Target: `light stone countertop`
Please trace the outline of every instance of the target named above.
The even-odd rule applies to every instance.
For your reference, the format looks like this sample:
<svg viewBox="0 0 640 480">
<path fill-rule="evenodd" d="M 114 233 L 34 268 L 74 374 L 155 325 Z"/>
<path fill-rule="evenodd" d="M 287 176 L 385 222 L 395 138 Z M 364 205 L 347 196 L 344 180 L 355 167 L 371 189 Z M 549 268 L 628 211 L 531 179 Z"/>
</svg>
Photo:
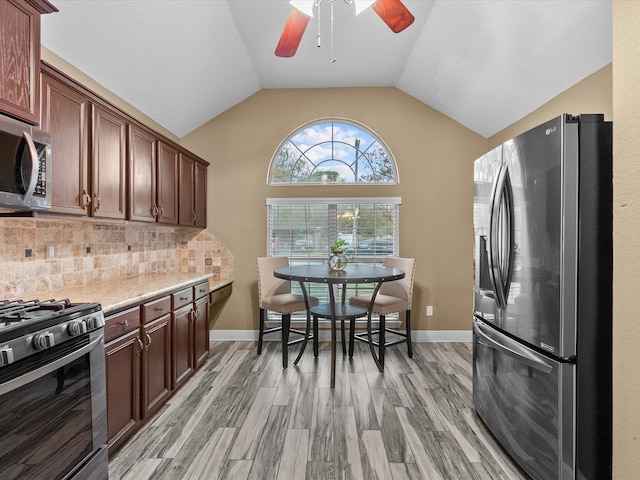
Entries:
<svg viewBox="0 0 640 480">
<path fill-rule="evenodd" d="M 105 314 L 125 308 L 194 284 L 203 281 L 209 281 L 209 293 L 232 283 L 233 280 L 224 280 L 214 279 L 212 274 L 158 273 L 153 273 L 96 282 L 79 287 L 70 286 L 53 291 L 44 292 L 38 296 L 42 300 L 50 298 L 60 299 L 67 298 L 74 303 L 100 303 Z"/>
</svg>

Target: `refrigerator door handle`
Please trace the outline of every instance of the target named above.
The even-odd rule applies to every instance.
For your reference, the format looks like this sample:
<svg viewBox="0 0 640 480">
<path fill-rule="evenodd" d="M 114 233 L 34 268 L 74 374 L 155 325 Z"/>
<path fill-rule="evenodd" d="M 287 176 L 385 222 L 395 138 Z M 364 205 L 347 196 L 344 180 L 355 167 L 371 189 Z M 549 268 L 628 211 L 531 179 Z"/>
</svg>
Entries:
<svg viewBox="0 0 640 480">
<path fill-rule="evenodd" d="M 492 193 L 492 200 L 490 216 L 489 256 L 490 278 L 493 288 L 496 294 L 496 301 L 499 308 L 505 310 L 507 306 L 507 302 L 513 270 L 514 232 L 513 191 L 507 166 L 503 165 L 500 169 Z"/>
<path fill-rule="evenodd" d="M 553 364 L 545 360 L 544 357 L 537 355 L 533 352 L 507 336 L 501 335 L 499 339 L 492 338 L 500 334 L 490 331 L 487 327 L 483 327 L 478 320 L 474 320 L 473 323 L 474 332 L 478 335 L 478 342 L 487 347 L 501 352 L 509 356 L 530 367 L 540 371 L 546 374 L 550 374 L 553 370 Z"/>
</svg>

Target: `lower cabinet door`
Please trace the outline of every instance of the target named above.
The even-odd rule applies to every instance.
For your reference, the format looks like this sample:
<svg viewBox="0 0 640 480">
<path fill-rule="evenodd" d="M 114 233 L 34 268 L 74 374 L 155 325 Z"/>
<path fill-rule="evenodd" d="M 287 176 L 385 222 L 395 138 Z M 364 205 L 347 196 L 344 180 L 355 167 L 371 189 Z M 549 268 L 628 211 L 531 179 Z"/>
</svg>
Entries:
<svg viewBox="0 0 640 480">
<path fill-rule="evenodd" d="M 147 418 L 162 406 L 171 393 L 171 315 L 168 314 L 141 327 L 141 335 L 144 344 L 143 361 L 143 393 L 142 398 L 143 412 L 143 418 Z"/>
<path fill-rule="evenodd" d="M 137 329 L 110 342 L 105 346 L 107 394 L 107 426 L 109 450 L 113 452 L 131 435 L 139 425 L 141 420 L 140 409 L 140 378 L 142 345 L 139 335 L 139 330 Z"/>
<path fill-rule="evenodd" d="M 192 328 L 191 324 L 192 320 L 193 310 L 191 303 L 173 312 L 172 317 L 172 330 L 173 378 L 172 386 L 174 390 L 180 386 L 193 372 L 193 345 Z"/>
<path fill-rule="evenodd" d="M 195 302 L 195 316 L 193 324 L 194 330 L 194 367 L 197 369 L 208 359 L 210 347 L 209 334 L 209 325 L 208 321 L 209 315 L 209 309 L 208 296 L 201 298 Z"/>
</svg>

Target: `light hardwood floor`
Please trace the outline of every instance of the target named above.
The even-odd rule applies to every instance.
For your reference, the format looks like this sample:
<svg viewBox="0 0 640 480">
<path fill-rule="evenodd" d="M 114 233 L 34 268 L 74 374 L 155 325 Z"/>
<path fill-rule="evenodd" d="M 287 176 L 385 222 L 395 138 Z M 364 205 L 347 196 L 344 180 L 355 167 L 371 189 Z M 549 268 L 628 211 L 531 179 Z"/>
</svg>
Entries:
<svg viewBox="0 0 640 480">
<path fill-rule="evenodd" d="M 183 480 L 246 479 L 389 479 L 393 480 L 482 479 L 526 479 L 493 439 L 472 408 L 471 345 L 467 343 L 415 343 L 413 360 L 407 358 L 405 344 L 388 349 L 384 375 L 378 372 L 365 344 L 358 343 L 352 362 L 342 356 L 339 347 L 335 389 L 330 388 L 330 345 L 323 342 L 319 358 L 315 359 L 310 347 L 298 366 L 282 370 L 280 342 L 268 341 L 259 356 L 254 342 L 214 342 L 209 360 L 169 402 L 157 416 L 140 430 L 109 462 L 110 480 L 149 479 Z"/>
</svg>

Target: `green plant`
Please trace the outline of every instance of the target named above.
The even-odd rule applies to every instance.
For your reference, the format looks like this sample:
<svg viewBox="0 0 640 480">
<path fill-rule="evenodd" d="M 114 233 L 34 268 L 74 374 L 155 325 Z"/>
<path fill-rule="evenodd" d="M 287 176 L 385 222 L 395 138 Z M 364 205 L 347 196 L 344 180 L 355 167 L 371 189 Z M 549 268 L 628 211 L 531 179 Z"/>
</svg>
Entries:
<svg viewBox="0 0 640 480">
<path fill-rule="evenodd" d="M 339 240 L 335 242 L 331 248 L 331 251 L 337 253 L 342 252 L 343 248 L 346 244 L 346 241 L 344 240 Z"/>
</svg>

